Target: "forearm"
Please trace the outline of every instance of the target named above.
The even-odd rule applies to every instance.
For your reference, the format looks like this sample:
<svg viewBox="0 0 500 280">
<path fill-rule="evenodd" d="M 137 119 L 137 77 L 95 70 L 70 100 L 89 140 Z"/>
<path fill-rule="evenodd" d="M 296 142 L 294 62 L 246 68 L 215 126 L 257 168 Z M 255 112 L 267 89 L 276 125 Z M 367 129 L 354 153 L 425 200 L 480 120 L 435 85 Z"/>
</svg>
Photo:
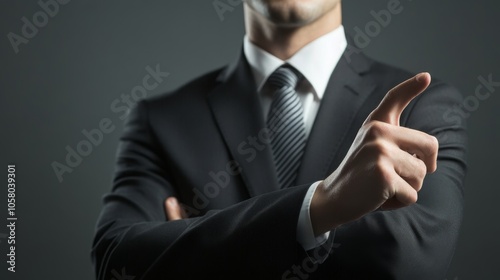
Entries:
<svg viewBox="0 0 500 280">
<path fill-rule="evenodd" d="M 184 278 L 205 277 L 209 275 L 231 275 L 231 272 L 252 271 L 252 277 L 275 275 L 280 276 L 296 259 L 301 249 L 296 240 L 295 232 L 300 208 L 308 186 L 302 186 L 267 194 L 247 200 L 223 210 L 211 211 L 201 217 L 169 222 L 157 221 L 139 221 L 142 211 L 137 211 L 137 218 L 118 219 L 111 225 L 104 224 L 98 231 L 93 253 L 98 279 L 112 279 L 111 271 L 127 267 L 127 274 L 143 276 L 147 279 L 157 279 L 163 277 L 180 275 Z M 102 220 L 106 220 L 107 215 L 117 217 L 116 208 L 104 209 Z M 124 200 L 118 196 L 112 199 Z"/>
</svg>

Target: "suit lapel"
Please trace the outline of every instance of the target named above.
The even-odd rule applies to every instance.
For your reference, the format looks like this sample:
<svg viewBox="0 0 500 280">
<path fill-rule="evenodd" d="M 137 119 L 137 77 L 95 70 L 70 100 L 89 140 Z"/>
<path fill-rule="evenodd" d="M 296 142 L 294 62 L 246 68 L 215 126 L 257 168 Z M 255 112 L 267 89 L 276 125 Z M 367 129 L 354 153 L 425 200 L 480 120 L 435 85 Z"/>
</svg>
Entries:
<svg viewBox="0 0 500 280">
<path fill-rule="evenodd" d="M 218 78 L 219 84 L 208 96 L 208 102 L 215 120 L 227 146 L 234 160 L 238 162 L 241 168 L 241 176 L 251 197 L 279 189 L 272 155 L 268 144 L 259 141 L 259 134 L 266 128 L 262 109 L 257 95 L 256 88 L 249 66 L 243 54 L 241 54 L 239 59 L 225 70 Z M 257 146 L 251 142 L 252 138 L 258 142 Z"/>
<path fill-rule="evenodd" d="M 208 102 L 218 127 L 231 155 L 239 164 L 242 170 L 241 175 L 249 193 L 252 197 L 279 189 L 271 150 L 269 145 L 257 140 L 264 148 L 259 149 L 250 143 L 249 137 L 258 138 L 262 130 L 266 127 L 261 106 L 257 94 L 256 89 L 249 66 L 243 54 L 218 76 L 219 85 L 208 95 Z M 330 172 L 340 148 L 356 118 L 358 112 L 367 98 L 376 89 L 376 83 L 367 72 L 372 62 L 350 44 L 346 50 L 331 76 L 309 137 L 296 182 L 297 185 L 311 183 L 317 180 L 324 179 Z"/>
<path fill-rule="evenodd" d="M 340 147 L 351 127 L 359 110 L 369 94 L 375 89 L 375 84 L 368 75 L 363 75 L 370 68 L 370 61 L 359 50 L 352 54 L 353 47 L 349 44 L 346 51 L 339 61 L 330 79 L 324 95 L 306 146 L 304 157 L 302 161 L 298 176 L 296 181 L 297 185 L 309 183 L 323 179 L 328 176 L 331 169 L 333 160 L 339 151 Z"/>
</svg>

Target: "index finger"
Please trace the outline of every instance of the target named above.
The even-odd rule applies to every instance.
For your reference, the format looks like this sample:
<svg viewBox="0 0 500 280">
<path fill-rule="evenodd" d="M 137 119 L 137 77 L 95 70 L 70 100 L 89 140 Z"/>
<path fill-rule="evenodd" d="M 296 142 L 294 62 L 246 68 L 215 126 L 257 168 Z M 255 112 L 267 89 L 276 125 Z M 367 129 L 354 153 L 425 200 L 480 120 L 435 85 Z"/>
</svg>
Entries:
<svg viewBox="0 0 500 280">
<path fill-rule="evenodd" d="M 429 73 L 423 72 L 401 83 L 389 91 L 383 99 L 376 109 L 375 108 L 365 121 L 365 123 L 375 120 L 399 126 L 400 117 L 402 112 L 411 101 L 428 87 L 432 78 Z"/>
</svg>

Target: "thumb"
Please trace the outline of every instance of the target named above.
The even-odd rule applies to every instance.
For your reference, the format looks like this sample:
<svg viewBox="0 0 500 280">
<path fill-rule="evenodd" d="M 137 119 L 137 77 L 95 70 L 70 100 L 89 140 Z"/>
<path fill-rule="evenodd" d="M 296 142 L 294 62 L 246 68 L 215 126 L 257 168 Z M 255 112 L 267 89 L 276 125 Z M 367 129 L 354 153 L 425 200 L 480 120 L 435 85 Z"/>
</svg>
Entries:
<svg viewBox="0 0 500 280">
<path fill-rule="evenodd" d="M 365 121 L 365 124 L 371 121 L 379 121 L 399 126 L 400 115 L 410 102 L 414 98 L 424 91 L 429 85 L 431 81 L 431 77 L 429 73 L 425 72 L 417 75 L 401 83 L 389 91 L 378 106 L 368 117 Z"/>
</svg>

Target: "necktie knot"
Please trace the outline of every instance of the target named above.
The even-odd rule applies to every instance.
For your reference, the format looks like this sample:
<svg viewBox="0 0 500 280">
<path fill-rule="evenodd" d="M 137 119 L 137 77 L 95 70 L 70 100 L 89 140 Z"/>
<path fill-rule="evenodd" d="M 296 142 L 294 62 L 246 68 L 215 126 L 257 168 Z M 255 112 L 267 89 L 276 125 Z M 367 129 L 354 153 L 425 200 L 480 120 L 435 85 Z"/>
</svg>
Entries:
<svg viewBox="0 0 500 280">
<path fill-rule="evenodd" d="M 268 84 L 274 88 L 279 89 L 280 89 L 284 87 L 291 88 L 295 88 L 298 82 L 299 78 L 297 71 L 293 69 L 289 66 L 285 65 L 280 67 L 270 76 L 268 80 Z"/>
</svg>

